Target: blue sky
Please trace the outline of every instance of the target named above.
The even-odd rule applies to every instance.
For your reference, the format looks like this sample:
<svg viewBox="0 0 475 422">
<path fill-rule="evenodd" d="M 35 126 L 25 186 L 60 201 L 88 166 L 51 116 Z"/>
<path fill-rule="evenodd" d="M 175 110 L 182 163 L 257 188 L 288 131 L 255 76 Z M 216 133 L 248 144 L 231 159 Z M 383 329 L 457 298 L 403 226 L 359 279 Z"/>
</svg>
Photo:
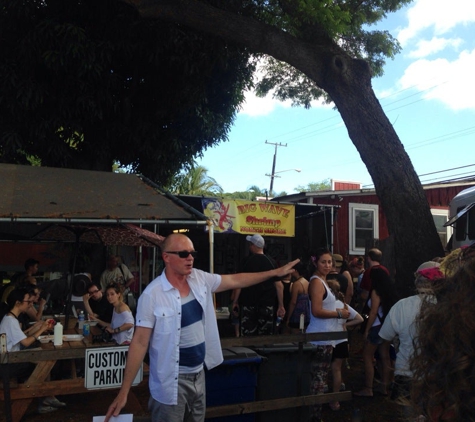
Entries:
<svg viewBox="0 0 475 422">
<path fill-rule="evenodd" d="M 389 119 L 393 124 L 423 183 L 445 180 L 456 176 L 475 174 L 475 42 L 475 9 L 474 0 L 416 0 L 407 7 L 387 17 L 377 28 L 387 30 L 400 41 L 403 50 L 394 60 L 388 60 L 383 77 L 373 79 L 373 87 Z M 208 169 L 208 175 L 216 179 L 226 192 L 246 190 L 253 185 L 269 189 L 270 177 L 275 146 L 265 143 L 282 143 L 288 146 L 277 148 L 276 170 L 277 176 L 274 181 L 274 191 L 293 193 L 296 186 L 329 179 L 360 182 L 366 187 L 372 187 L 372 181 L 353 144 L 338 112 L 329 107 L 316 104 L 309 110 L 273 100 L 270 96 L 260 99 L 248 92 L 245 104 L 236 119 L 228 140 L 204 152 L 204 158 L 196 161 Z"/>
</svg>

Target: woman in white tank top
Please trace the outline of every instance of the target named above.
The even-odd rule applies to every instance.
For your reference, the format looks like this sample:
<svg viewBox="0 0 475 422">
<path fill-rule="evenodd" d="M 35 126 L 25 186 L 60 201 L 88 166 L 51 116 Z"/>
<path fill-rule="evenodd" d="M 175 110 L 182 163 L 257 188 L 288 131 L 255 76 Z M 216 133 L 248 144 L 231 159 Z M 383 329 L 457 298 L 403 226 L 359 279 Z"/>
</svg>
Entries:
<svg viewBox="0 0 475 422">
<path fill-rule="evenodd" d="M 337 318 L 342 318 L 347 319 L 349 316 L 349 310 L 342 308 L 336 309 L 336 299 L 326 282 L 326 278 L 332 267 L 332 255 L 330 251 L 325 249 L 321 249 L 311 256 L 312 263 L 315 268 L 313 276 L 310 279 L 309 293 L 310 299 L 310 323 L 307 329 L 307 333 L 318 332 L 331 332 L 338 331 Z M 334 341 L 328 340 L 323 341 L 317 341 L 311 343 L 317 346 L 311 365 L 311 379 L 310 392 L 313 394 L 324 394 L 324 387 L 331 364 L 332 353 L 334 345 Z M 321 422 L 321 405 L 313 405 L 310 420 L 313 422 Z"/>
</svg>

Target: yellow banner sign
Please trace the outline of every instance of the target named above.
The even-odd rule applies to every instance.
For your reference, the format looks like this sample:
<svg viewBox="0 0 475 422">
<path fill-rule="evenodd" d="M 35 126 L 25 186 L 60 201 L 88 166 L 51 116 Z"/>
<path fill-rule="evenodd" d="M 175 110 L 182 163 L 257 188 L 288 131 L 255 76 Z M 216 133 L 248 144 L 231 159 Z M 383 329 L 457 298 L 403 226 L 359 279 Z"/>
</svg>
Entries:
<svg viewBox="0 0 475 422">
<path fill-rule="evenodd" d="M 256 202 L 241 200 L 233 200 L 210 198 L 202 199 L 203 213 L 215 223 L 215 233 L 231 233 L 252 234 L 256 233 L 268 236 L 274 236 L 293 237 L 295 234 L 295 205 L 286 205 L 269 202 Z"/>
</svg>

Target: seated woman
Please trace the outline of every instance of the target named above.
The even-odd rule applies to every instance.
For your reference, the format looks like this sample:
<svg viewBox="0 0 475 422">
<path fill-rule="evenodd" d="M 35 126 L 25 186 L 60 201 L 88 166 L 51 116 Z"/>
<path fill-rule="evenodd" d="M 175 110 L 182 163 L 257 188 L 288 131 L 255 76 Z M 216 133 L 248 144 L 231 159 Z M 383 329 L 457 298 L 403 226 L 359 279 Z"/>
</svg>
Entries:
<svg viewBox="0 0 475 422">
<path fill-rule="evenodd" d="M 52 321 L 40 321 L 28 330 L 28 335 L 23 332 L 18 318 L 32 306 L 34 300 L 26 288 L 15 288 L 7 298 L 7 302 L 2 304 L 2 308 L 0 312 L 1 319 L 0 326 L 0 333 L 5 333 L 7 342 L 7 351 L 12 352 L 19 351 L 23 348 L 30 347 L 37 340 L 39 335 L 53 327 Z M 56 397 L 52 396 L 41 399 L 38 409 L 38 413 L 47 413 L 56 410 L 56 408 L 66 406 L 66 404 L 59 401 Z M 20 380 L 24 380 L 30 375 L 34 368 L 34 364 L 28 363 L 24 364 L 17 364 L 11 367 L 13 375 L 18 377 Z"/>
<path fill-rule="evenodd" d="M 98 321 L 98 324 L 105 328 L 106 331 L 112 334 L 112 338 L 119 344 L 130 344 L 134 331 L 134 318 L 130 309 L 123 301 L 122 287 L 117 283 L 112 283 L 107 286 L 106 291 L 106 295 L 107 299 L 114 307 L 111 323 L 106 322 L 99 319 L 94 316 L 90 316 L 91 320 Z"/>
</svg>

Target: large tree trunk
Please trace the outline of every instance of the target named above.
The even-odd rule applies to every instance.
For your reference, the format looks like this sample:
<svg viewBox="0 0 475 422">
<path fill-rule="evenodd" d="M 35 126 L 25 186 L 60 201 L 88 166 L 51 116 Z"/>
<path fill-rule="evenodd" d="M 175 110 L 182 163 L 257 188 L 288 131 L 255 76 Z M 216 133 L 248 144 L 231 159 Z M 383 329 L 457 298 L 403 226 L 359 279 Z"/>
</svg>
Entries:
<svg viewBox="0 0 475 422">
<path fill-rule="evenodd" d="M 372 89 L 370 70 L 366 62 L 350 58 L 337 44 L 323 36 L 314 43 L 310 44 L 275 28 L 240 15 L 215 8 L 196 0 L 122 0 L 137 8 L 144 18 L 158 18 L 184 25 L 225 38 L 229 41 L 239 43 L 255 52 L 264 53 L 286 62 L 304 73 L 329 94 L 340 112 L 349 134 L 371 176 L 388 222 L 388 228 L 395 241 L 396 278 L 401 292 L 406 296 L 413 291 L 413 273 L 420 263 L 442 254 L 443 250 L 421 184 L 410 160 L 394 129 L 384 113 Z"/>
<path fill-rule="evenodd" d="M 322 87 L 331 96 L 340 112 L 348 130 L 349 135 L 357 149 L 371 176 L 387 219 L 389 232 L 394 238 L 394 243 L 396 270 L 396 278 L 401 295 L 406 296 L 414 292 L 414 271 L 422 262 L 444 254 L 435 226 L 433 218 L 421 184 L 408 155 L 383 110 L 372 89 L 369 69 L 360 61 L 336 58 L 327 66 L 333 66 L 333 72 L 328 72 Z M 337 66 L 334 61 L 341 61 Z"/>
</svg>

